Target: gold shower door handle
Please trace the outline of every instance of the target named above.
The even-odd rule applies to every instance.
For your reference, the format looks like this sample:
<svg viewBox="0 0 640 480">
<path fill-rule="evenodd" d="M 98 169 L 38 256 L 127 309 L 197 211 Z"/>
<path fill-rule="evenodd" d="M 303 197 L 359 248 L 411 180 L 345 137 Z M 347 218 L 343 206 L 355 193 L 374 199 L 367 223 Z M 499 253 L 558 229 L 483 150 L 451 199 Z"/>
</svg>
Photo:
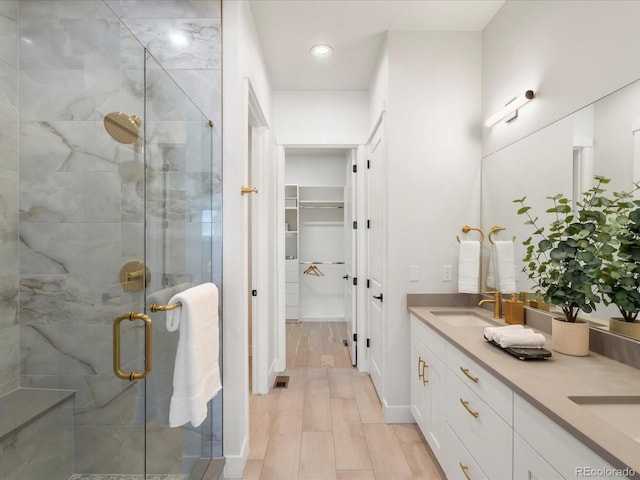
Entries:
<svg viewBox="0 0 640 480">
<path fill-rule="evenodd" d="M 115 375 L 119 378 L 131 381 L 143 379 L 147 377 L 151 372 L 152 368 L 152 322 L 150 317 L 145 314 L 132 311 L 132 312 L 116 317 L 113 322 L 113 370 Z M 120 323 L 127 319 L 131 321 L 140 320 L 144 321 L 145 335 L 145 368 L 144 372 L 140 373 L 134 371 L 127 373 L 122 371 L 120 367 L 120 350 L 121 344 Z"/>
</svg>

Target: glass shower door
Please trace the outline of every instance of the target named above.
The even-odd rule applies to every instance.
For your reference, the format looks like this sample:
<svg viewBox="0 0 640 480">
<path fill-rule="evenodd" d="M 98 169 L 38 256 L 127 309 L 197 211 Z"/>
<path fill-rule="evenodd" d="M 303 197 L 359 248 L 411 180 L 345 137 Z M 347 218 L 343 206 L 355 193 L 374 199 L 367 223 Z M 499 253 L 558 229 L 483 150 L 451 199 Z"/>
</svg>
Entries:
<svg viewBox="0 0 640 480">
<path fill-rule="evenodd" d="M 150 272 L 146 293 L 146 311 L 153 324 L 153 371 L 138 388 L 144 387 L 146 430 L 146 473 L 151 474 L 189 475 L 195 467 L 213 456 L 213 409 L 211 401 L 207 418 L 197 429 L 189 423 L 177 428 L 169 428 L 168 421 L 175 359 L 179 333 L 166 331 L 166 312 L 151 312 L 151 304 L 168 305 L 172 297 L 190 287 L 213 280 L 213 251 L 214 185 L 212 157 L 213 124 L 205 117 L 177 85 L 165 70 L 147 52 L 145 74 L 145 163 L 144 170 L 145 262 Z"/>
</svg>

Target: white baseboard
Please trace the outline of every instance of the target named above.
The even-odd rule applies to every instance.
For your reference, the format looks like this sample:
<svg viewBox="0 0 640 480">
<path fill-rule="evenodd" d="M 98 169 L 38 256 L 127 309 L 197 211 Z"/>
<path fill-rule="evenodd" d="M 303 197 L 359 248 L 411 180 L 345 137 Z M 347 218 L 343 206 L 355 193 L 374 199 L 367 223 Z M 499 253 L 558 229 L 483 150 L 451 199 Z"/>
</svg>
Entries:
<svg viewBox="0 0 640 480">
<path fill-rule="evenodd" d="M 415 419 L 411 413 L 411 409 L 409 405 L 397 406 L 387 406 L 386 401 L 383 405 L 383 410 L 385 421 L 385 423 L 415 423 Z"/>
<path fill-rule="evenodd" d="M 235 455 L 227 456 L 225 453 L 225 458 L 224 473 L 223 478 L 228 479 L 236 478 L 241 479 L 245 468 L 249 452 L 248 449 L 248 444 L 246 440 L 245 441 L 240 455 L 234 456 Z"/>
</svg>

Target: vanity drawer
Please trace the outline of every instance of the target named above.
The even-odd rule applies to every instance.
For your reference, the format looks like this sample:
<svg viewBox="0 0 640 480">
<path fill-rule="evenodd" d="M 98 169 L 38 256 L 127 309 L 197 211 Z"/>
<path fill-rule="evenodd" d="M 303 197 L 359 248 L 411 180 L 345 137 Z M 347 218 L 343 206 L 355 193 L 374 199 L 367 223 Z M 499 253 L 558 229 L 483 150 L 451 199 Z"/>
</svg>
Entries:
<svg viewBox="0 0 640 480">
<path fill-rule="evenodd" d="M 445 441 L 446 448 L 445 463 L 443 467 L 448 480 L 489 480 L 464 446 L 448 425 L 445 430 Z"/>
<path fill-rule="evenodd" d="M 513 430 L 496 412 L 454 374 L 450 370 L 447 377 L 446 393 L 446 417 L 450 426 L 459 438 L 463 439 L 466 448 L 489 478 L 494 479 L 501 479 L 512 478 L 512 454 Z"/>
<path fill-rule="evenodd" d="M 511 389 L 475 361 L 463 353 L 451 344 L 447 344 L 446 358 L 448 366 L 454 374 L 460 380 L 483 400 L 509 425 L 513 425 L 513 393 Z"/>
</svg>

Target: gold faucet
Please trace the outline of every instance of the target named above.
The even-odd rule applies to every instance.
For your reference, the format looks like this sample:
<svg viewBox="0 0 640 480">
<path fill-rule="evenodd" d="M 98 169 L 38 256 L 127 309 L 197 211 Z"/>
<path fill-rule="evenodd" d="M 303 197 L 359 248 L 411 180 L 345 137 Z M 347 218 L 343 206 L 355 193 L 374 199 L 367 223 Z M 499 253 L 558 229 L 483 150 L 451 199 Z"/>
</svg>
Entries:
<svg viewBox="0 0 640 480">
<path fill-rule="evenodd" d="M 491 299 L 484 299 L 479 301 L 478 306 L 482 306 L 485 303 L 494 303 L 494 318 L 500 319 L 502 315 L 502 310 L 501 291 L 492 291 L 490 292 L 485 292 L 488 294 L 493 294 L 495 298 Z"/>
</svg>

